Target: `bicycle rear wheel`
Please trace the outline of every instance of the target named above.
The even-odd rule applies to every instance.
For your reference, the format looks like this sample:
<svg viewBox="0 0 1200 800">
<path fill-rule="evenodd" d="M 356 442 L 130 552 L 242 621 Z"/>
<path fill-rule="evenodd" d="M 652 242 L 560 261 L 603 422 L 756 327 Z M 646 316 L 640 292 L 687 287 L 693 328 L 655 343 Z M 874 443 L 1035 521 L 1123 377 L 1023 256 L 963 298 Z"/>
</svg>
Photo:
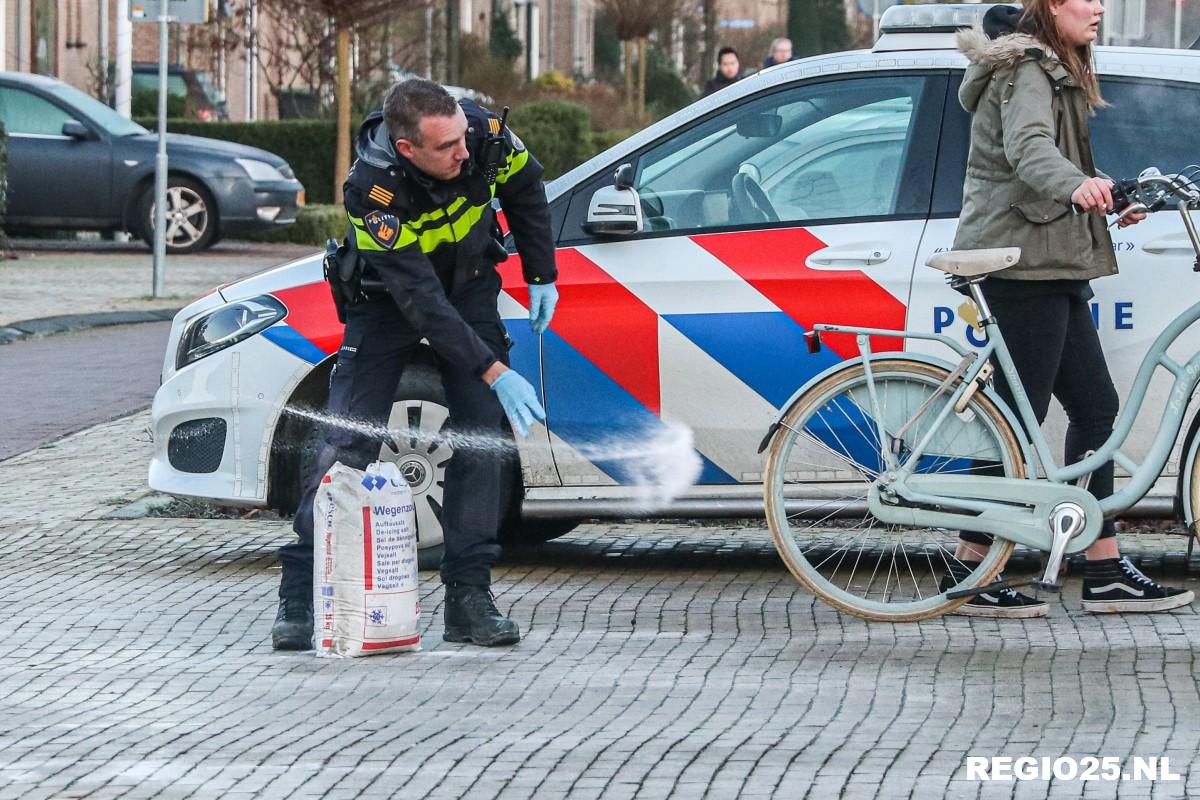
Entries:
<svg viewBox="0 0 1200 800">
<path fill-rule="evenodd" d="M 943 614 L 968 601 L 946 599 L 945 591 L 978 587 L 994 579 L 1012 551 L 1013 542 L 997 539 L 982 562 L 963 579 L 942 587 L 943 576 L 954 562 L 959 531 L 882 524 L 867 509 L 867 492 L 884 465 L 878 425 L 892 438 L 909 421 L 949 374 L 945 368 L 909 359 L 883 358 L 870 362 L 882 420 L 874 419 L 864 367 L 859 362 L 833 374 L 802 395 L 785 414 L 768 448 L 765 484 L 767 517 L 775 545 L 792 574 L 813 593 L 842 611 L 871 620 L 899 622 L 919 620 Z M 1007 419 L 992 401 L 977 391 L 961 415 L 953 412 L 944 420 L 918 464 L 919 473 L 992 474 L 1023 478 L 1024 466 L 1018 441 Z M 949 398 L 947 393 L 907 428 L 904 439 L 909 447 L 922 439 Z"/>
</svg>

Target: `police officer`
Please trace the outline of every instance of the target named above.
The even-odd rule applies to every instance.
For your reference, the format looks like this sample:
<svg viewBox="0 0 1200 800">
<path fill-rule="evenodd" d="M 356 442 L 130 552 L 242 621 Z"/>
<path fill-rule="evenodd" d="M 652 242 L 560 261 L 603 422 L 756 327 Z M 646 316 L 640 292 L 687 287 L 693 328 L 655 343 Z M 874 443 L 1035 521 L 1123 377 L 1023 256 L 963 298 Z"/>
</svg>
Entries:
<svg viewBox="0 0 1200 800">
<path fill-rule="evenodd" d="M 346 324 L 330 386 L 330 415 L 348 417 L 367 426 L 331 426 L 307 484 L 293 525 L 299 541 L 281 548 L 282 575 L 272 641 L 274 649 L 309 650 L 312 636 L 313 502 L 318 482 L 335 460 L 360 469 L 377 459 L 382 440 L 361 431 L 386 425 L 400 375 L 425 339 L 433 349 L 445 391 L 450 418 L 456 432 L 509 437 L 504 416 L 523 437 L 534 420 L 546 418 L 532 385 L 508 366 L 508 339 L 496 305 L 500 288 L 493 196 L 499 199 L 520 254 L 524 277 L 530 288 L 530 323 L 537 334 L 547 329 L 557 300 L 554 252 L 541 166 L 497 117 L 469 100 L 456 102 L 439 84 L 415 78 L 392 86 L 381 109 L 366 118 L 356 140 L 356 160 L 344 185 L 345 204 L 358 257 L 353 300 L 343 308 Z M 446 469 L 442 520 L 445 545 L 440 575 L 446 587 L 444 640 L 490 646 L 518 642 L 518 625 L 499 613 L 490 594 L 490 570 L 501 552 L 496 538 L 500 521 L 502 457 L 492 448 L 457 447 Z"/>
</svg>

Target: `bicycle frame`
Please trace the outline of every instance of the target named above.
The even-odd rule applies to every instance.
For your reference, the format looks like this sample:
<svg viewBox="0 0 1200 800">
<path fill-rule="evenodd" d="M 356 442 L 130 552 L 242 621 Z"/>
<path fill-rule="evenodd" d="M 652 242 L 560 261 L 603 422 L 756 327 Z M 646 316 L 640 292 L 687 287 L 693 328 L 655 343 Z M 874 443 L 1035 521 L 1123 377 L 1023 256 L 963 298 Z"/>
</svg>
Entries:
<svg viewBox="0 0 1200 800">
<path fill-rule="evenodd" d="M 993 358 L 1007 379 L 1015 402 L 1015 410 L 1025 430 L 1016 432 L 1037 456 L 1043 476 L 1052 483 L 1065 485 L 1095 471 L 1112 459 L 1132 475 L 1125 486 L 1099 503 L 1106 517 L 1129 508 L 1146 494 L 1161 473 L 1181 429 L 1188 403 L 1200 380 L 1200 352 L 1181 365 L 1165 352 L 1190 326 L 1200 320 L 1200 301 L 1175 318 L 1153 342 L 1140 366 L 1127 401 L 1118 418 L 1112 434 L 1093 454 L 1071 465 L 1059 466 L 1039 425 L 1000 330 L 977 284 L 969 285 L 973 300 L 978 305 L 988 341 L 980 350 L 971 352 L 954 343 L 953 347 L 962 357 L 959 384 L 947 393 L 947 399 L 938 416 L 901 465 L 889 449 L 883 455 L 889 471 L 901 480 L 913 474 L 912 469 L 959 398 L 972 386 L 987 362 Z M 1155 370 L 1161 366 L 1175 375 L 1169 398 L 1149 452 L 1140 465 L 1118 449 L 1128 438 L 1142 405 Z M 855 334 L 868 377 L 868 392 L 874 404 L 874 381 L 869 365 L 874 354 L 870 347 L 870 336 L 931 339 L 950 345 L 946 338 L 921 332 L 818 324 L 813 329 L 822 332 Z M 876 419 L 883 419 L 878 408 L 873 409 Z M 887 433 L 881 430 L 880 441 L 887 441 Z M 982 508 L 969 503 L 964 508 Z"/>
</svg>

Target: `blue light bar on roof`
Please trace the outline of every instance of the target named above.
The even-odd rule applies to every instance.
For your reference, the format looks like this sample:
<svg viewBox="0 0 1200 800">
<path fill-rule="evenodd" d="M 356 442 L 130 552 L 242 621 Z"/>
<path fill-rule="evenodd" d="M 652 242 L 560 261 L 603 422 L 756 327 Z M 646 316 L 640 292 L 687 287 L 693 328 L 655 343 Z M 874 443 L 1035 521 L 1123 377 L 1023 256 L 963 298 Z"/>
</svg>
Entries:
<svg viewBox="0 0 1200 800">
<path fill-rule="evenodd" d="M 927 33 L 952 32 L 958 29 L 973 27 L 981 23 L 985 14 L 995 4 L 923 4 L 921 5 L 898 5 L 888 8 L 882 15 L 879 28 L 881 33 Z M 1020 5 L 1012 6 L 1021 9 Z"/>
</svg>

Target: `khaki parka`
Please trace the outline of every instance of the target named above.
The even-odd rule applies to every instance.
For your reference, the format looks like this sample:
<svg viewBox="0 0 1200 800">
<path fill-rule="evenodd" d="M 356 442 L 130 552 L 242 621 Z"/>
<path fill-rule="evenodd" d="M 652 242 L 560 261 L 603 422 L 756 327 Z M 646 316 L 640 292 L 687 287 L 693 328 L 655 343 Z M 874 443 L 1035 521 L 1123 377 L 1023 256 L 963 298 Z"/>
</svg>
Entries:
<svg viewBox="0 0 1200 800">
<path fill-rule="evenodd" d="M 957 45 L 971 62 L 959 91 L 960 104 L 972 114 L 971 137 L 961 216 L 954 243 L 954 250 L 1015 246 L 1023 248 L 1019 263 L 993 277 L 1029 280 L 1089 279 L 1117 273 L 1112 243 L 1104 218 L 1094 213 L 1076 215 L 1071 212 L 1070 196 L 1087 178 L 1103 174 L 1094 169 L 1088 125 L 1089 110 L 1084 92 L 1046 45 L 1024 33 L 1007 34 L 990 41 L 979 28 L 958 32 Z"/>
</svg>

